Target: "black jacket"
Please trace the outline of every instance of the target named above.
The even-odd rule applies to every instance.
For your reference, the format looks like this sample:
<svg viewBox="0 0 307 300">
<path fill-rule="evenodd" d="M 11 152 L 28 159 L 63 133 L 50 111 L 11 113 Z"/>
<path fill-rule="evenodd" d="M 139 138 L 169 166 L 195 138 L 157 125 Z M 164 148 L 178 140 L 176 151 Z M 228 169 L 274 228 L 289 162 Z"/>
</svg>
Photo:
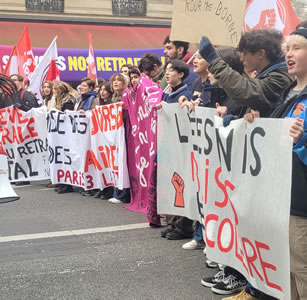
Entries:
<svg viewBox="0 0 307 300">
<path fill-rule="evenodd" d="M 34 108 L 38 107 L 38 104 L 36 98 L 29 92 L 22 88 L 18 91 L 17 96 L 18 97 L 17 99 L 16 106 L 22 110 L 24 111 L 28 111 L 32 108 Z"/>
</svg>

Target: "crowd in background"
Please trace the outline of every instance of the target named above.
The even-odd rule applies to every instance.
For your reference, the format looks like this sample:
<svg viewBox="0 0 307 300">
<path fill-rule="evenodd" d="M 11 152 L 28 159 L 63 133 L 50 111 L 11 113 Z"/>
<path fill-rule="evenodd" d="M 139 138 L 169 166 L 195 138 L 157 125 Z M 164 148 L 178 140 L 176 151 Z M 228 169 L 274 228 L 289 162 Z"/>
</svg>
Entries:
<svg viewBox="0 0 307 300">
<path fill-rule="evenodd" d="M 99 79 L 97 83 L 92 79 L 87 77 L 82 79 L 76 90 L 63 81 L 54 82 L 46 81 L 42 87 L 43 104 L 50 110 L 55 108 L 63 112 L 69 110 L 84 112 L 92 109 L 97 105 L 105 105 L 122 101 L 123 90 L 134 88 L 141 76 L 146 76 L 159 85 L 164 92 L 162 101 L 155 109 L 161 109 L 171 103 L 178 103 L 183 109 L 186 105 L 191 112 L 196 106 L 216 108 L 217 114 L 223 118 L 224 126 L 239 118 L 244 118 L 250 122 L 259 117 L 268 117 L 281 118 L 290 117 L 294 119 L 289 133 L 293 139 L 293 164 L 290 229 L 291 299 L 307 299 L 307 132 L 307 112 L 305 108 L 307 104 L 307 22 L 302 22 L 295 31 L 283 41 L 282 33 L 271 29 L 255 30 L 243 34 L 237 49 L 228 47 L 214 47 L 208 38 L 203 37 L 198 50 L 194 56 L 189 51 L 189 43 L 182 41 L 171 41 L 167 36 L 163 44 L 166 62 L 164 66 L 156 54 L 148 53 L 143 56 L 138 66 L 122 65 L 120 73 L 114 74 L 109 80 Z M 219 294 L 225 295 L 241 292 L 237 295 L 228 297 L 223 299 L 253 300 L 258 299 L 275 299 L 252 287 L 240 272 L 230 267 L 205 259 L 207 267 L 219 269 L 215 276 L 201 278 L 201 284 Z M 165 217 L 167 225 L 161 232 L 161 237 L 169 240 L 192 239 L 181 247 L 186 250 L 205 249 L 202 226 L 199 222 L 184 217 L 169 215 Z M 0 101 L 0 108 L 12 104 L 25 111 L 39 106 L 35 96 L 23 86 L 23 77 L 15 73 L 8 79 L 1 75 L 0 82 L 2 91 Z M 103 190 L 80 191 L 83 195 L 106 199 L 111 203 L 127 203 L 131 200 L 129 189 L 120 190 L 116 188 L 109 187 Z M 73 186 L 61 184 L 55 185 L 49 182 L 48 187 L 54 188 L 58 194 L 73 192 Z M 301 112 L 294 111 L 299 104 Z M 29 184 L 29 182 L 18 182 L 15 184 Z M 150 225 L 159 228 L 159 223 Z"/>
</svg>

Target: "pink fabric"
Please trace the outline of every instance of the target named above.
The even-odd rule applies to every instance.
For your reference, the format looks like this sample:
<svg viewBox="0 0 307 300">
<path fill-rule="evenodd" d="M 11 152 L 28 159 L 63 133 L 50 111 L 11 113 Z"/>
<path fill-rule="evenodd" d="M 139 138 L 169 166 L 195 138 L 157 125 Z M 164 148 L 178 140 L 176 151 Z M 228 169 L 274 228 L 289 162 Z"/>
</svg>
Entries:
<svg viewBox="0 0 307 300">
<path fill-rule="evenodd" d="M 126 90 L 123 95 L 122 101 L 124 102 L 124 107 L 128 114 L 126 121 L 126 130 L 128 161 L 128 166 L 131 190 L 130 189 L 131 199 L 131 203 L 125 208 L 135 211 L 141 212 L 147 214 L 147 219 L 150 223 L 159 224 L 160 222 L 157 212 L 156 205 L 156 200 L 153 201 L 149 200 L 149 190 L 152 189 L 152 181 L 155 177 L 154 158 L 156 154 L 157 142 L 157 114 L 155 105 L 161 102 L 162 94 L 162 90 L 154 83 L 146 77 L 142 76 L 137 85 L 134 86 L 132 90 Z"/>
</svg>

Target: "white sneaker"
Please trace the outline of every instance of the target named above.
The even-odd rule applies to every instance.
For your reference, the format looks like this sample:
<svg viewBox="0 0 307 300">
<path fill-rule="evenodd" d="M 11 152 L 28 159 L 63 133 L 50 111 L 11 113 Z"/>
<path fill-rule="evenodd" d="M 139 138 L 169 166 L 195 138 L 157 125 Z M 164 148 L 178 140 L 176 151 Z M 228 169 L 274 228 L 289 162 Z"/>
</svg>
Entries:
<svg viewBox="0 0 307 300">
<path fill-rule="evenodd" d="M 217 268 L 218 266 L 218 264 L 217 263 L 212 261 L 208 259 L 207 258 L 206 263 L 207 267 L 212 268 Z"/>
<path fill-rule="evenodd" d="M 120 204 L 123 203 L 123 202 L 115 198 L 111 198 L 107 201 L 110 203 L 116 204 Z"/>
<path fill-rule="evenodd" d="M 205 244 L 201 242 L 197 241 L 193 239 L 189 242 L 188 242 L 183 245 L 182 246 L 183 249 L 188 250 L 203 249 L 205 246 Z"/>
</svg>

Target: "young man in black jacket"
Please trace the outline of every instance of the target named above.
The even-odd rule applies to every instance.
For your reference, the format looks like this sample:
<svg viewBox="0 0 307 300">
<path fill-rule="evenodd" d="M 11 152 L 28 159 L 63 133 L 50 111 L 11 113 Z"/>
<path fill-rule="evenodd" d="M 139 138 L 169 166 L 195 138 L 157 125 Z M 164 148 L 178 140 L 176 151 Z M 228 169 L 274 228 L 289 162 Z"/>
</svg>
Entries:
<svg viewBox="0 0 307 300">
<path fill-rule="evenodd" d="M 32 108 L 34 108 L 38 107 L 38 104 L 36 98 L 29 92 L 24 88 L 23 87 L 24 79 L 22 75 L 16 74 L 14 74 L 9 77 L 14 81 L 17 89 L 17 94 L 18 98 L 16 103 L 15 105 L 19 108 L 24 111 L 28 111 Z"/>
</svg>

